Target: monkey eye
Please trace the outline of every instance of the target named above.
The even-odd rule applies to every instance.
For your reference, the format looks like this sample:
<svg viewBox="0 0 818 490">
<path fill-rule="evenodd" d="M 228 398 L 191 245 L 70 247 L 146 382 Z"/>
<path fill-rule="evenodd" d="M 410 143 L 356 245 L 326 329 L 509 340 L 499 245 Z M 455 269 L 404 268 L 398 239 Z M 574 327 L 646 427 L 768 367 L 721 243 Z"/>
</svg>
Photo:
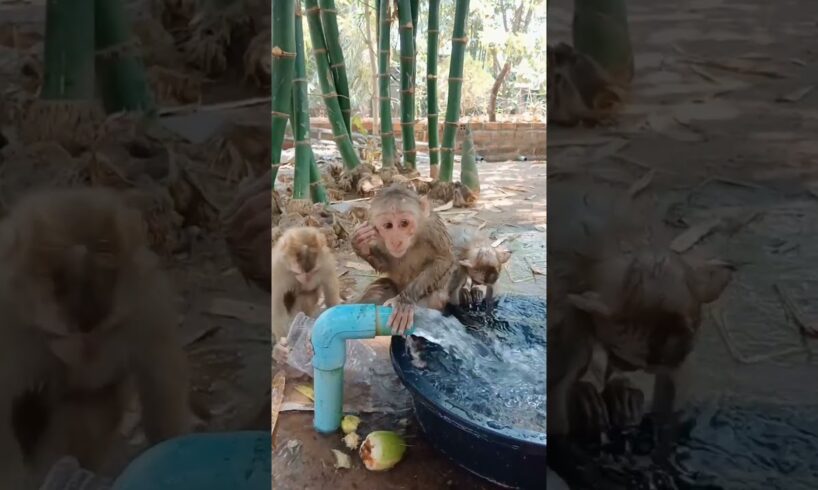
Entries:
<svg viewBox="0 0 818 490">
<path fill-rule="evenodd" d="M 391 229 L 393 228 L 393 224 L 390 222 L 386 223 L 384 225 L 385 230 L 386 229 Z"/>
<path fill-rule="evenodd" d="M 400 223 L 400 227 L 403 228 L 407 227 L 409 224 L 408 220 L 402 220 Z"/>
</svg>

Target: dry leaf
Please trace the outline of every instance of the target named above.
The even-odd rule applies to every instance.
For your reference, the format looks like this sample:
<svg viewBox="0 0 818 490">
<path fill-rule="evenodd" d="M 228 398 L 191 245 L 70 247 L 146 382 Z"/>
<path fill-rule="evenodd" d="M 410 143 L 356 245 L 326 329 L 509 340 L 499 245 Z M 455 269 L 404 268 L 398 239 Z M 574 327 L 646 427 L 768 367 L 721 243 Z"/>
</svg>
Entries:
<svg viewBox="0 0 818 490">
<path fill-rule="evenodd" d="M 312 386 L 305 385 L 301 384 L 303 385 L 298 385 L 294 387 L 295 390 L 309 399 L 314 402 L 314 390 Z"/>
<path fill-rule="evenodd" d="M 651 170 L 639 179 L 629 188 L 628 193 L 631 198 L 633 198 L 648 187 L 652 181 L 655 175 L 655 170 Z"/>
<path fill-rule="evenodd" d="M 350 469 L 351 467 L 351 460 L 350 456 L 346 454 L 339 450 L 333 449 L 331 450 L 335 456 L 336 460 L 335 464 L 335 468 L 339 468 Z"/>
<path fill-rule="evenodd" d="M 782 96 L 777 97 L 775 102 L 798 102 L 815 89 L 816 85 L 812 85 L 805 87 L 801 88 Z"/>
<path fill-rule="evenodd" d="M 345 267 L 361 271 L 370 272 L 373 270 L 369 264 L 358 262 L 347 261 L 345 264 Z"/>
<path fill-rule="evenodd" d="M 434 211 L 437 212 L 448 210 L 452 208 L 453 208 L 453 201 L 450 201 L 445 204 L 434 208 Z"/>
<path fill-rule="evenodd" d="M 671 244 L 671 249 L 677 253 L 681 253 L 687 250 L 713 231 L 721 222 L 722 218 L 713 218 L 697 223 L 676 237 Z"/>
<path fill-rule="evenodd" d="M 247 323 L 260 324 L 265 325 L 269 323 L 269 308 L 263 308 L 259 305 L 243 301 L 239 301 L 226 298 L 214 298 L 209 308 L 206 313 L 216 316 L 228 317 L 237 319 Z"/>
<path fill-rule="evenodd" d="M 286 380 L 284 371 L 280 369 L 273 378 L 271 396 L 271 424 L 272 444 L 274 448 L 276 445 L 276 439 L 275 437 L 277 425 L 277 420 L 283 403 Z"/>
</svg>

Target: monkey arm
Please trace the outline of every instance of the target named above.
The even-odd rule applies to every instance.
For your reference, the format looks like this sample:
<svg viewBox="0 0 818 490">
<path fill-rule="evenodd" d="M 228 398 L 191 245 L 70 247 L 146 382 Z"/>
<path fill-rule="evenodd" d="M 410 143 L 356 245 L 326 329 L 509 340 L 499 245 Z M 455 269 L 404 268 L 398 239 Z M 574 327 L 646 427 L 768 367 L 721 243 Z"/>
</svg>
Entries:
<svg viewBox="0 0 818 490">
<path fill-rule="evenodd" d="M 450 257 L 442 257 L 434 260 L 423 269 L 406 287 L 398 296 L 399 301 L 406 303 L 416 304 L 422 299 L 432 293 L 438 291 L 445 290 L 447 283 L 456 267 L 454 260 Z"/>
<path fill-rule="evenodd" d="M 365 261 L 377 271 L 380 272 L 388 271 L 390 269 L 389 256 L 379 245 L 371 245 L 369 254 L 364 254 L 357 250 L 356 249 L 356 254 Z"/>
<path fill-rule="evenodd" d="M 143 413 L 143 427 L 148 438 L 153 444 L 187 432 L 191 421 L 191 415 L 189 409 L 189 373 L 185 355 L 171 335 L 150 340 L 150 345 L 143 347 L 143 354 L 136 356 L 136 381 Z"/>
</svg>

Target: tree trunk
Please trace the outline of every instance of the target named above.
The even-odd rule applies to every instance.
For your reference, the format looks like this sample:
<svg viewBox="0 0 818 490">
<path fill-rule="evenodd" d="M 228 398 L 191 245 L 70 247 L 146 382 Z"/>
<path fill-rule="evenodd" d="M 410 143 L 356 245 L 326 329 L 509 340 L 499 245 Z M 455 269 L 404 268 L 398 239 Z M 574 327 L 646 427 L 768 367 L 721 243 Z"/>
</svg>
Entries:
<svg viewBox="0 0 818 490">
<path fill-rule="evenodd" d="M 443 182 L 451 182 L 453 177 L 454 155 L 454 148 L 460 114 L 461 92 L 463 81 L 463 71 L 465 52 L 467 40 L 465 36 L 465 29 L 469 8 L 469 0 L 456 0 L 452 45 L 452 50 L 448 82 L 449 87 L 445 125 L 441 149 L 441 164 L 439 180 Z"/>
<path fill-rule="evenodd" d="M 630 84 L 634 73 L 634 62 L 627 19 L 626 0 L 574 0 L 573 41 L 576 50 L 589 56 L 608 72 L 613 79 L 624 87 Z"/>
<path fill-rule="evenodd" d="M 339 103 L 339 96 L 335 89 L 333 75 L 329 63 L 326 44 L 321 23 L 320 10 L 317 4 L 317 0 L 305 0 L 306 11 L 314 55 L 316 62 L 319 80 L 336 144 L 342 156 L 345 168 L 352 169 L 360 165 L 360 161 L 354 148 L 348 131 L 344 121 L 344 116 Z"/>
<path fill-rule="evenodd" d="M 271 105 L 272 111 L 271 134 L 271 148 L 272 180 L 275 181 L 280 161 L 286 127 L 290 115 L 292 103 L 292 80 L 294 71 L 295 49 L 295 0 L 281 0 L 273 3 L 271 29 L 272 27 L 271 47 L 272 51 L 271 72 L 271 86 L 272 94 Z"/>
<path fill-rule="evenodd" d="M 504 65 L 500 73 L 494 83 L 491 90 L 487 111 L 490 122 L 496 122 L 496 100 L 499 92 L 511 68 L 511 63 L 507 61 Z"/>
<path fill-rule="evenodd" d="M 326 43 L 328 50 L 328 57 L 336 91 L 339 97 L 338 100 L 343 116 L 343 120 L 348 133 L 351 135 L 351 107 L 350 94 L 343 53 L 339 39 L 339 31 L 337 21 L 337 12 L 336 5 L 334 0 L 319 0 L 321 21 Z"/>
<path fill-rule="evenodd" d="M 380 0 L 379 5 L 379 64 L 378 68 L 379 86 L 380 119 L 380 128 L 382 151 L 382 167 L 386 169 L 395 167 L 396 146 L 392 123 L 389 63 L 391 50 L 390 39 L 391 17 L 391 0 Z"/>
<path fill-rule="evenodd" d="M 414 132 L 415 124 L 415 108 L 414 65 L 416 60 L 414 46 L 414 26 L 412 20 L 411 0 L 398 0 L 399 28 L 400 42 L 401 106 L 401 120 L 404 166 L 406 170 L 414 170 L 416 166 L 416 152 Z"/>
</svg>

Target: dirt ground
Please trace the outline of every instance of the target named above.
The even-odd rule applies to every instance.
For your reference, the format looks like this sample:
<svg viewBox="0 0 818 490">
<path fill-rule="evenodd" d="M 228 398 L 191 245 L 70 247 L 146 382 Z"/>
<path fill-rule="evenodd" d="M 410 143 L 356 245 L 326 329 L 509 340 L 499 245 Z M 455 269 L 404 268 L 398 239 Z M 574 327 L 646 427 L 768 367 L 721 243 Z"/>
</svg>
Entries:
<svg viewBox="0 0 818 490">
<path fill-rule="evenodd" d="M 354 400 L 347 388 L 347 412 L 360 413 L 363 425 L 358 432 L 363 436 L 373 430 L 394 430 L 405 435 L 409 448 L 404 458 L 392 471 L 377 473 L 367 471 L 357 455 L 344 448 L 340 435 L 324 436 L 317 434 L 312 426 L 312 403 L 292 388 L 300 384 L 312 385 L 308 377 L 288 377 L 284 409 L 279 415 L 272 466 L 274 488 L 283 490 L 336 488 L 341 489 L 462 489 L 489 490 L 497 487 L 473 476 L 437 452 L 424 437 L 413 417 L 408 397 L 388 363 L 388 339 L 380 338 L 371 342 L 379 352 L 378 362 L 386 364 L 385 371 L 398 385 L 386 410 L 380 408 L 386 396 L 370 393 L 367 399 Z M 479 168 L 482 189 L 480 203 L 473 209 L 451 209 L 439 211 L 446 221 L 471 223 L 484 228 L 513 251 L 512 258 L 499 282 L 499 291 L 545 296 L 545 197 L 546 167 L 544 162 L 484 162 Z M 375 278 L 374 272 L 347 248 L 338 252 L 344 296 L 350 297 Z M 332 449 L 343 450 L 352 456 L 352 469 L 335 469 Z M 428 174 L 428 160 L 419 155 L 420 174 Z"/>
<path fill-rule="evenodd" d="M 818 393 L 805 382 L 815 375 L 813 363 L 816 290 L 812 285 L 816 274 L 813 246 L 818 218 L 815 185 L 818 181 L 818 146 L 814 145 L 818 116 L 818 95 L 811 91 L 818 68 L 813 43 L 814 23 L 799 16 L 810 3 L 802 0 L 792 0 L 777 4 L 715 0 L 685 2 L 683 7 L 641 0 L 627 2 L 636 66 L 635 84 L 625 113 L 618 123 L 608 128 L 549 128 L 549 159 L 552 171 L 583 168 L 626 188 L 653 171 L 649 189 L 660 194 L 662 204 L 674 204 L 665 221 L 680 226 L 679 234 L 715 216 L 721 220 L 697 247 L 740 266 L 735 278 L 721 299 L 709 309 L 699 343 L 687 367 L 685 394 L 688 400 L 753 399 L 805 405 L 818 403 Z M 571 2 L 549 2 L 549 41 L 570 39 Z"/>
</svg>

